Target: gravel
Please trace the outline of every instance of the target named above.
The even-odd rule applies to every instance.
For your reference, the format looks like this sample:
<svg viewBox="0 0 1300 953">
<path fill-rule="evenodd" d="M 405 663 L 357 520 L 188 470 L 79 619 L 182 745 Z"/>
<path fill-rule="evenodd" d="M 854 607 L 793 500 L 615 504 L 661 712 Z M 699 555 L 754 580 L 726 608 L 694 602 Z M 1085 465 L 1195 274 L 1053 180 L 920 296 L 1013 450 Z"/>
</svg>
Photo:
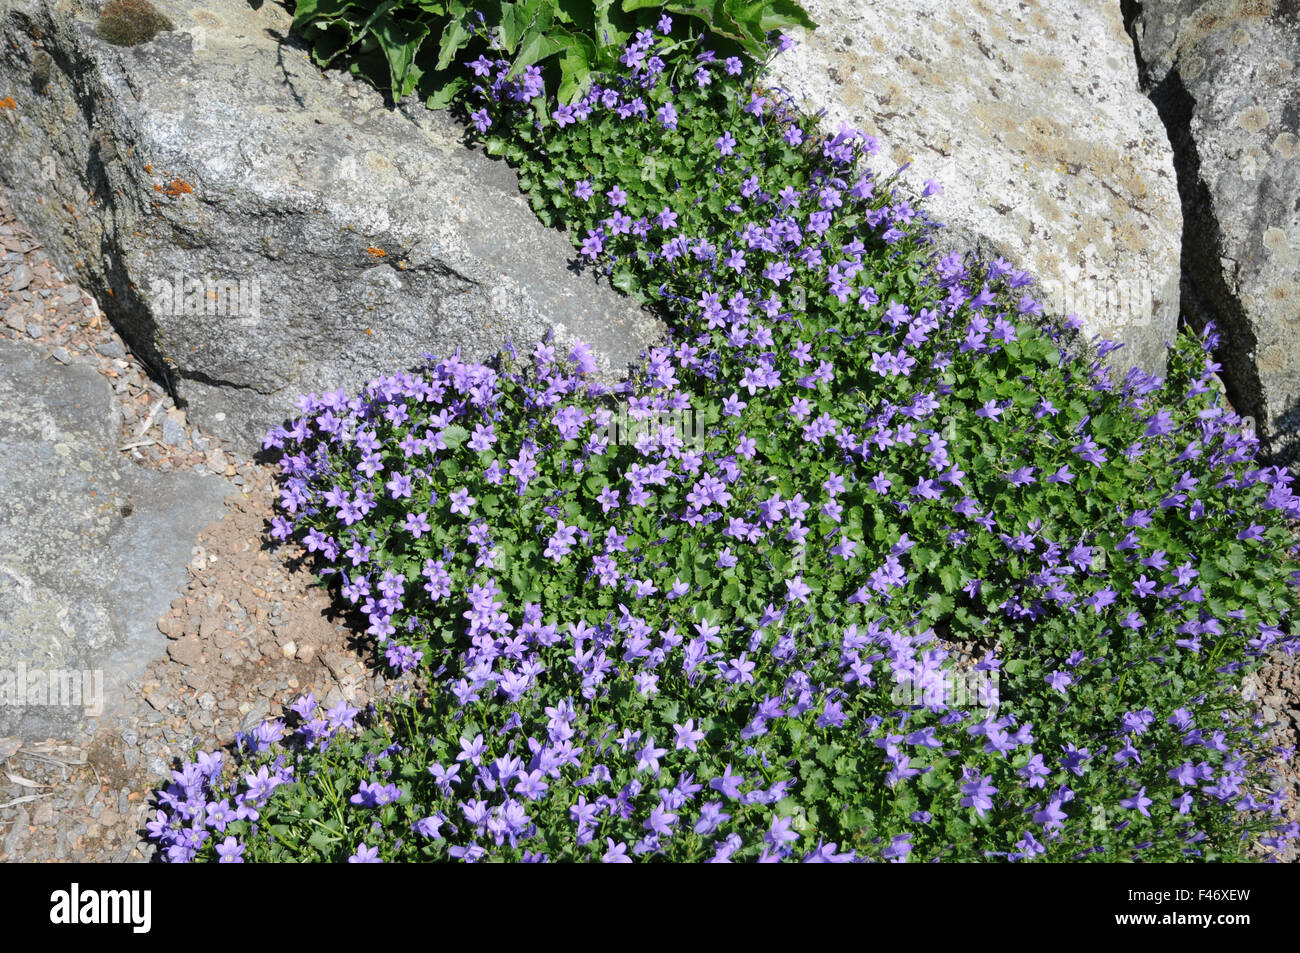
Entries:
<svg viewBox="0 0 1300 953">
<path fill-rule="evenodd" d="M 143 827 L 154 810 L 153 789 L 199 749 L 230 748 L 238 731 L 252 730 L 264 717 L 278 717 L 299 694 L 313 692 L 319 699 L 336 695 L 364 704 L 375 694 L 371 665 L 350 645 L 353 640 L 310 573 L 282 550 L 266 548 L 265 527 L 273 514 L 275 469 L 255 463 L 211 435 L 199 434 L 125 346 L 93 299 L 60 273 L 13 215 L 4 194 L 0 192 L 0 336 L 41 341 L 51 361 L 92 365 L 109 381 L 116 398 L 113 414 L 120 424 L 120 451 L 142 466 L 218 473 L 241 490 L 228 502 L 225 517 L 207 527 L 195 542 L 188 586 L 157 624 L 168 646 L 130 689 L 133 697 L 111 719 L 88 719 L 79 737 L 28 742 L 0 739 L 0 861 L 142 862 L 155 857 Z M 298 651 L 286 656 L 268 619 L 272 607 L 278 624 L 292 632 Z M 325 652 L 335 659 L 344 682 L 319 660 Z M 8 778 L 9 773 L 39 786 L 31 789 Z"/>
</svg>

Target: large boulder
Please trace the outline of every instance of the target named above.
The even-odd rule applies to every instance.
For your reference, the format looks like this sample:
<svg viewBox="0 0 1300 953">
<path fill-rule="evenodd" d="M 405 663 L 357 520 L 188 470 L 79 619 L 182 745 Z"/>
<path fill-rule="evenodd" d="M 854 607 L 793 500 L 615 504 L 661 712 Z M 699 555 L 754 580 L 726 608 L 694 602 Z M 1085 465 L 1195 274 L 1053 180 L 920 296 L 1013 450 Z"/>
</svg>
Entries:
<svg viewBox="0 0 1300 953">
<path fill-rule="evenodd" d="M 252 450 L 270 426 L 293 414 L 298 393 L 356 387 L 373 377 L 411 368 L 424 352 L 482 358 L 497 352 L 508 337 L 525 347 L 551 330 L 561 345 L 585 339 L 609 373 L 623 371 L 662 330 L 649 314 L 603 281 L 578 273 L 568 239 L 538 223 L 507 166 L 467 146 L 460 125 L 412 100 L 390 109 L 377 91 L 320 71 L 289 33 L 291 16 L 277 3 L 253 10 L 245 0 L 212 0 L 201 5 L 161 0 L 155 5 L 174 28 L 130 48 L 110 44 L 97 31 L 99 3 L 0 0 L 0 103 L 11 97 L 13 108 L 0 108 L 0 178 L 22 220 L 38 235 L 62 269 L 98 298 L 129 344 L 165 380 L 203 428 Z"/>
<path fill-rule="evenodd" d="M 0 480 L 4 504 L 0 508 L 0 736 L 35 738 L 78 736 L 88 721 L 116 707 L 149 661 L 162 656 L 167 641 L 155 625 L 186 582 L 193 541 L 203 527 L 224 514 L 223 500 L 232 487 L 217 477 L 153 471 L 130 461 L 119 451 L 120 427 L 108 381 L 89 365 L 61 366 L 30 345 L 0 338 Z"/>
<path fill-rule="evenodd" d="M 1230 396 L 1238 412 L 1254 418 L 1266 452 L 1279 464 L 1300 462 L 1300 1 L 1287 0 L 1146 0 L 1129 6 L 1130 24 L 1145 87 L 1167 126 L 1174 149 L 1185 222 L 1183 309 L 1194 323 L 1217 320 L 1225 343 L 1219 355 Z"/>
<path fill-rule="evenodd" d="M 881 140 L 880 171 L 888 173 L 910 161 L 902 180 L 919 192 L 925 179 L 937 179 L 945 190 L 927 201 L 931 215 L 948 226 L 938 240 L 946 249 L 1003 256 L 1038 276 L 1045 306 L 1060 314 L 1078 313 L 1087 330 L 1125 343 L 1112 359 L 1119 366 L 1135 363 L 1160 374 L 1177 325 L 1181 217 L 1169 145 L 1157 113 L 1141 94 L 1119 4 L 1037 0 L 1006 4 L 983 0 L 874 0 L 859 3 L 803 0 L 819 27 L 774 61 L 772 82 L 814 110 L 825 109 L 824 127 L 836 131 L 842 120 Z"/>
</svg>

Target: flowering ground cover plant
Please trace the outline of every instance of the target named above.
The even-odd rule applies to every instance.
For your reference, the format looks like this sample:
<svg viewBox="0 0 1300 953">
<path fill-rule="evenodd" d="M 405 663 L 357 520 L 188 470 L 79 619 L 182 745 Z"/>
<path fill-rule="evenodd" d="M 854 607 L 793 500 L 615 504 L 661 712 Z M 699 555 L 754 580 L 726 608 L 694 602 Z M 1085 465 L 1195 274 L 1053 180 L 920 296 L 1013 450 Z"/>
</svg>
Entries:
<svg viewBox="0 0 1300 953">
<path fill-rule="evenodd" d="M 300 539 L 357 614 L 389 664 L 417 685 L 367 713 L 300 698 L 294 727 L 273 721 L 244 739 L 238 767 L 205 753 L 164 790 L 151 832 L 172 860 L 983 860 L 1233 860 L 1297 837 L 1262 766 L 1269 753 L 1239 694 L 1239 676 L 1270 650 L 1295 650 L 1293 524 L 1300 514 L 1286 471 L 1253 464 L 1254 445 L 1214 382 L 1214 329 L 1178 341 L 1164 381 L 1133 370 L 1117 385 L 1079 336 L 1079 323 L 1045 316 L 1021 270 L 931 252 L 932 221 L 867 166 L 876 143 L 849 128 L 829 137 L 760 84 L 754 67 L 660 41 L 668 24 L 638 34 L 623 53 L 624 70 L 537 121 L 534 98 L 504 58 L 480 57 L 478 127 L 515 160 L 541 214 L 566 225 L 583 255 L 670 315 L 674 334 L 619 385 L 600 382 L 589 350 L 548 340 L 521 353 L 511 344 L 491 366 L 429 355 L 422 370 L 376 379 L 362 392 L 304 396 L 299 419 L 266 437 L 284 456 L 279 540 Z"/>
</svg>

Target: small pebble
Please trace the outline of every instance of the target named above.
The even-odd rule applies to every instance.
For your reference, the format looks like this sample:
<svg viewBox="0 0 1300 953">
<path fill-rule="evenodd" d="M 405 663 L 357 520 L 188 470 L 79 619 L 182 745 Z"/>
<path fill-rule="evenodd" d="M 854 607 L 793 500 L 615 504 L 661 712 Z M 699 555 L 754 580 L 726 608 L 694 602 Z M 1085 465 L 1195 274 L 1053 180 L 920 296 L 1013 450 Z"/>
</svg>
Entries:
<svg viewBox="0 0 1300 953">
<path fill-rule="evenodd" d="M 107 358 L 114 359 L 122 359 L 126 357 L 126 352 L 122 344 L 116 339 L 111 338 L 97 346 L 98 353 Z"/>
<path fill-rule="evenodd" d="M 183 426 L 169 417 L 165 415 L 162 420 L 162 439 L 164 444 L 173 447 L 179 447 L 185 443 L 185 430 Z"/>
</svg>

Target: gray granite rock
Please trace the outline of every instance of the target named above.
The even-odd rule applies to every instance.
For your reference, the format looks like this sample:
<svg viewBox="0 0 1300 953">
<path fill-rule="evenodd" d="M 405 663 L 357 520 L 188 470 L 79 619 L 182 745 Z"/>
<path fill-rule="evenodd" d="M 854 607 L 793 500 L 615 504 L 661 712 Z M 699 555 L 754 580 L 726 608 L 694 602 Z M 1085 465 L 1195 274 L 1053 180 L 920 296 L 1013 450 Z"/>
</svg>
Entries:
<svg viewBox="0 0 1300 953">
<path fill-rule="evenodd" d="M 804 0 L 819 28 L 796 34 L 801 44 L 775 58 L 771 81 L 813 110 L 825 109 L 824 128 L 834 132 L 842 120 L 881 140 L 877 170 L 886 174 L 911 161 L 902 181 L 919 194 L 926 179 L 939 180 L 944 191 L 926 201 L 926 209 L 947 226 L 938 241 L 947 248 L 1005 257 L 1041 279 L 1040 298 L 1057 314 L 1078 313 L 1088 330 L 1126 343 L 1111 359 L 1121 368 L 1136 362 L 1151 371 L 1163 371 L 1166 343 L 1173 340 L 1177 323 L 1181 216 L 1169 144 L 1156 112 L 1138 89 L 1135 65 L 1118 3 L 1035 0 L 1007 4 L 983 0 L 873 0 L 869 3 Z"/>
<path fill-rule="evenodd" d="M 1280 464 L 1300 463 L 1300 2 L 1289 0 L 1146 0 L 1126 5 L 1144 87 L 1159 110 L 1174 146 L 1184 217 L 1182 307 L 1196 325 L 1215 319 L 1224 337 L 1219 357 L 1230 396 L 1237 411 L 1254 419 L 1266 453 Z"/>
<path fill-rule="evenodd" d="M 181 447 L 185 442 L 185 430 L 183 426 L 169 417 L 164 416 L 161 421 L 161 430 L 162 442 L 166 445 L 172 447 Z"/>
<path fill-rule="evenodd" d="M 149 661 L 162 655 L 167 641 L 155 626 L 185 582 L 190 549 L 201 527 L 224 514 L 222 502 L 229 489 L 222 481 L 183 474 L 160 474 L 131 463 L 118 450 L 118 434 L 110 411 L 112 392 L 105 379 L 84 363 L 66 367 L 44 359 L 33 346 L 0 339 L 0 485 L 4 490 L 0 519 L 0 734 L 36 739 L 73 733 L 102 701 L 104 711 L 111 711 Z"/>
<path fill-rule="evenodd" d="M 292 15 L 271 2 L 254 11 L 245 0 L 211 0 L 200 7 L 172 0 L 155 4 L 177 28 L 137 47 L 114 47 L 96 36 L 96 4 L 0 0 L 0 95 L 13 95 L 17 109 L 0 111 L 0 179 L 19 213 L 64 271 L 100 301 L 132 350 L 169 381 L 194 421 L 245 450 L 258 447 L 267 428 L 293 414 L 298 393 L 348 387 L 417 365 L 422 352 L 482 358 L 497 352 L 508 337 L 524 346 L 553 330 L 560 345 L 587 340 L 607 370 L 619 373 L 661 334 L 657 321 L 602 280 L 570 270 L 577 257 L 565 236 L 538 223 L 508 167 L 465 145 L 462 126 L 412 99 L 393 110 L 369 87 L 350 96 L 338 73 L 323 75 L 297 41 L 286 42 Z M 38 92 L 30 74 L 37 45 L 50 54 L 56 67 Z"/>
</svg>

